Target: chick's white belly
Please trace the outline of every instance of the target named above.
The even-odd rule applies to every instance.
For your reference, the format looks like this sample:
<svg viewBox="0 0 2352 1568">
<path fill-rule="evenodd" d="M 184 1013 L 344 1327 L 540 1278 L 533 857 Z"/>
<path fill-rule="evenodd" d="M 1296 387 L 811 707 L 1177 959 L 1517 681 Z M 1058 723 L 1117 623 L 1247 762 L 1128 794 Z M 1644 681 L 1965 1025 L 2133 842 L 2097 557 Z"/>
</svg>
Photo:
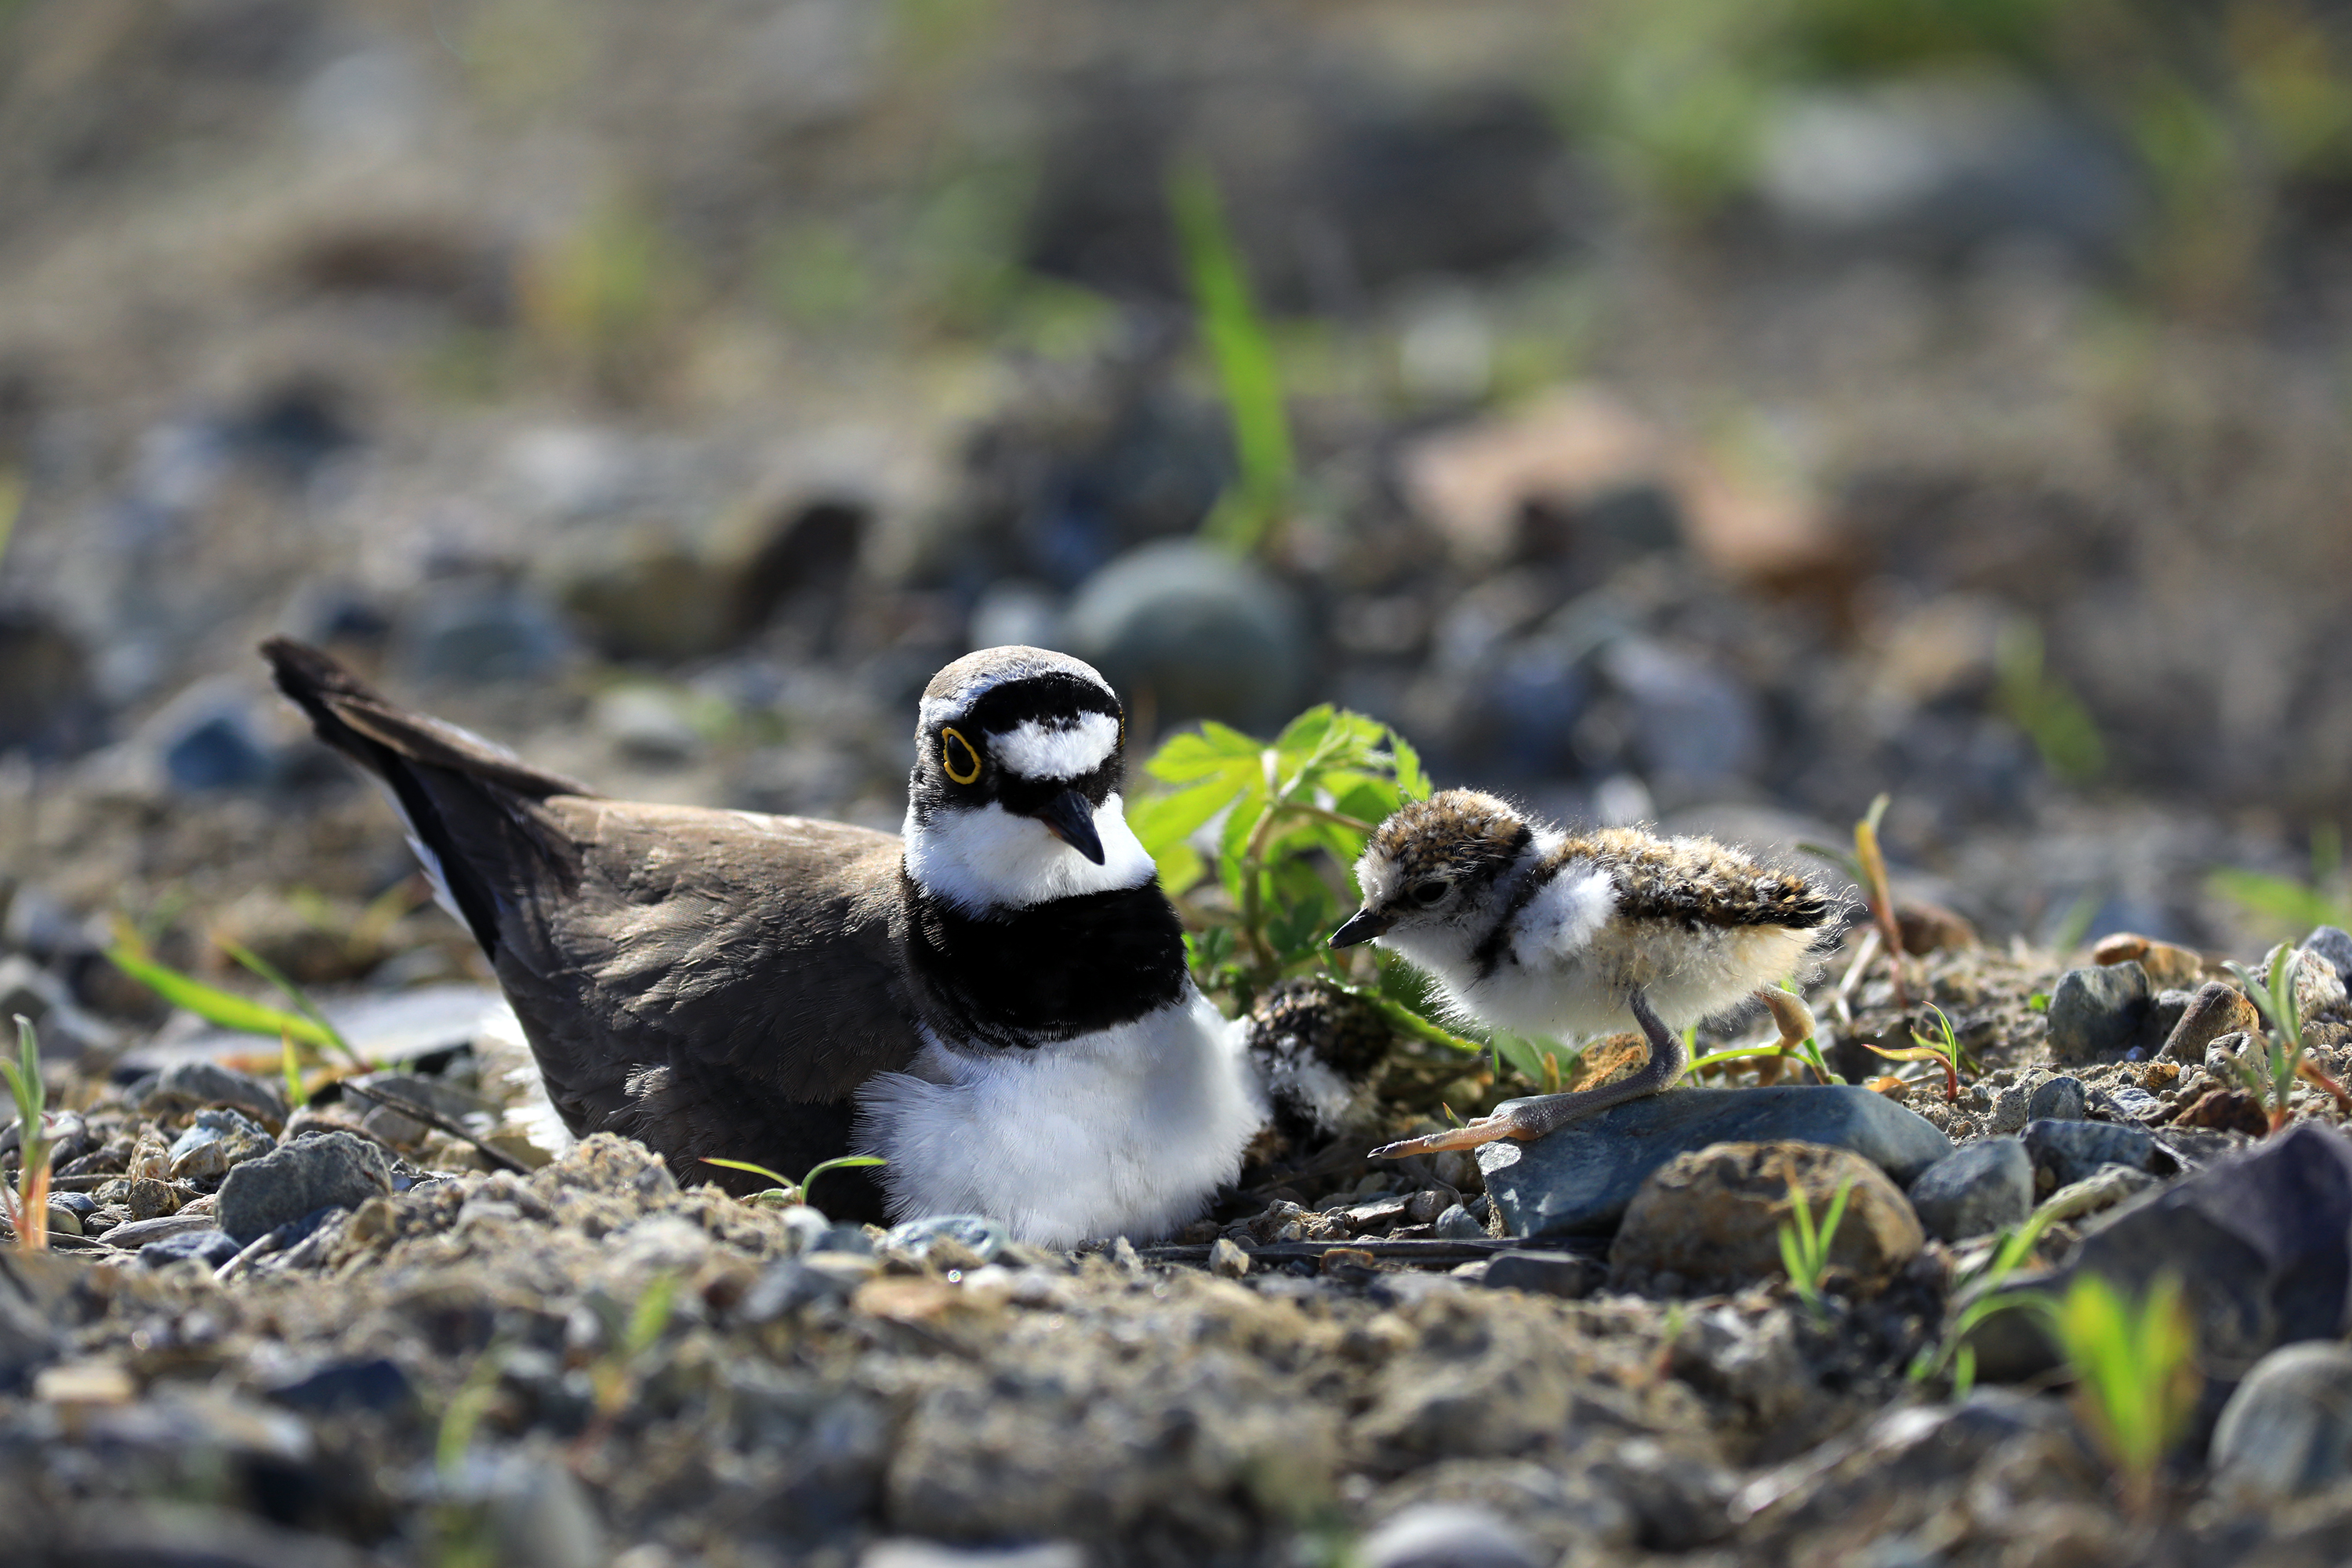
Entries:
<svg viewBox="0 0 2352 1568">
<path fill-rule="evenodd" d="M 1159 1237 L 1196 1216 L 1216 1188 L 1237 1173 L 1242 1149 L 1265 1116 L 1234 1028 L 1190 987 L 1184 1000 L 1112 1029 L 1037 1047 L 967 1054 L 929 1043 L 907 1072 L 880 1075 L 860 1091 L 856 1145 L 889 1162 L 878 1172 L 896 1220 L 950 1213 L 980 1213 L 1002 1219 L 1019 1241 L 1055 1247 L 1104 1236 Z"/>
<path fill-rule="evenodd" d="M 1519 1033 L 1576 1038 L 1636 1027 L 1625 998 L 1638 987 L 1664 1024 L 1678 1029 L 1733 1009 L 1756 990 L 1796 971 L 1808 954 L 1813 932 L 1770 926 L 1685 928 L 1651 921 L 1644 930 L 1622 921 L 1593 935 L 1582 951 L 1530 964 L 1507 956 L 1489 976 L 1449 986 L 1462 1010 L 1483 1022 Z"/>
</svg>

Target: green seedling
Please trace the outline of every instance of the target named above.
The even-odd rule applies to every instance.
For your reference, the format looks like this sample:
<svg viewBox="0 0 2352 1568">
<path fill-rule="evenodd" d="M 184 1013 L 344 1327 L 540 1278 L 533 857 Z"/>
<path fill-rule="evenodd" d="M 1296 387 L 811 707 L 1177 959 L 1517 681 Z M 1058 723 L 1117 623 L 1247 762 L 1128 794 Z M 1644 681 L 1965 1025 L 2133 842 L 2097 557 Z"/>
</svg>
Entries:
<svg viewBox="0 0 2352 1568">
<path fill-rule="evenodd" d="M 1269 743 L 1215 722 L 1168 739 L 1144 766 L 1149 776 L 1170 788 L 1139 800 L 1129 811 L 1129 824 L 1158 864 L 1163 887 L 1181 900 L 1210 879 L 1224 896 L 1222 907 L 1195 895 L 1186 908 L 1199 931 L 1192 947 L 1203 989 L 1227 994 L 1240 1007 L 1286 974 L 1316 972 L 1345 976 L 1347 970 L 1324 943 L 1341 912 L 1330 871 L 1353 865 L 1375 826 L 1406 800 L 1424 798 L 1431 790 L 1416 752 L 1402 737 L 1375 721 L 1324 704 L 1299 716 Z M 1222 816 L 1213 848 L 1205 856 L 1193 840 Z"/>
<path fill-rule="evenodd" d="M 2037 1210 L 2022 1223 L 2002 1232 L 1983 1261 L 1954 1280 L 1953 1295 L 1969 1295 L 1937 1342 L 1921 1348 L 1906 1373 L 1912 1382 L 1922 1383 L 1948 1372 L 1954 1398 L 1965 1400 L 1973 1385 L 1976 1368 L 1975 1350 L 1968 1340 L 1977 1326 L 1996 1313 L 2029 1305 L 2034 1298 L 2000 1295 L 2000 1286 L 2031 1259 L 2042 1236 L 2055 1218 L 2053 1210 Z"/>
<path fill-rule="evenodd" d="M 2052 774 L 2074 784 L 2089 783 L 2105 770 L 2105 744 L 2089 710 L 2073 690 L 2046 668 L 2042 633 L 2030 622 L 2020 618 L 2002 629 L 1996 645 L 1996 708 L 2025 734 Z"/>
<path fill-rule="evenodd" d="M 216 987 L 153 960 L 142 938 L 124 922 L 118 922 L 116 943 L 105 952 L 110 963 L 170 1003 L 225 1029 L 294 1042 L 299 1050 L 335 1049 L 353 1066 L 364 1069 L 372 1065 L 345 1039 L 299 986 L 257 954 L 232 941 L 220 943 L 228 955 L 278 990 L 297 1008 L 292 1013 Z"/>
<path fill-rule="evenodd" d="M 1228 226 L 1213 178 L 1203 166 L 1192 162 L 1179 168 L 1170 181 L 1170 203 L 1202 335 L 1209 351 L 1232 426 L 1239 479 L 1203 523 L 1203 533 L 1240 552 L 1254 551 L 1265 542 L 1290 508 L 1297 481 L 1294 447 L 1274 350 L 1254 300 L 1241 256 Z"/>
<path fill-rule="evenodd" d="M 12 1220 L 20 1251 L 29 1252 L 47 1250 L 48 1231 L 47 1215 L 52 1148 L 47 1135 L 46 1087 L 41 1072 L 37 1032 L 29 1018 L 16 1015 L 18 1059 L 13 1063 L 0 1058 L 0 1076 L 5 1076 L 15 1104 L 19 1128 L 18 1178 Z"/>
<path fill-rule="evenodd" d="M 289 1108 L 299 1109 L 309 1104 L 309 1093 L 304 1079 L 304 1060 L 290 1034 L 281 1030 L 280 1069 Z"/>
<path fill-rule="evenodd" d="M 2312 877 L 2307 884 L 2284 877 L 2240 868 L 2218 868 L 2208 877 L 2208 888 L 2289 935 L 2320 926 L 2352 927 L 2352 884 L 2346 877 L 2341 830 L 2333 822 L 2315 825 L 2311 833 Z"/>
<path fill-rule="evenodd" d="M 1908 1004 L 1902 962 L 1904 950 L 1879 835 L 1879 826 L 1891 802 L 1891 795 L 1883 792 L 1874 797 L 1864 817 L 1855 822 L 1853 853 L 1810 842 L 1800 843 L 1799 849 L 1839 865 L 1863 890 L 1887 963 L 1897 1006 L 1907 1011 Z"/>
<path fill-rule="evenodd" d="M 2272 1026 L 2260 1039 L 2260 1064 L 2238 1063 L 2240 1075 L 2247 1089 L 2268 1102 L 2271 1129 L 2274 1131 L 2284 1125 L 2289 1113 L 2289 1098 L 2298 1078 L 2310 1080 L 2334 1096 L 2341 1107 L 2352 1111 L 2352 1100 L 2342 1087 L 2308 1059 L 2295 981 L 2305 955 L 2301 950 L 2283 943 L 2271 950 L 2262 978 L 2234 961 L 2226 965 Z"/>
<path fill-rule="evenodd" d="M 1801 1185 L 1792 1179 L 1789 1185 L 1791 1216 L 1780 1226 L 1779 1240 L 1781 1258 L 1791 1288 L 1818 1320 L 1826 1318 L 1826 1309 L 1820 1286 L 1851 1195 L 1852 1178 L 1841 1182 L 1817 1226 Z"/>
<path fill-rule="evenodd" d="M 887 1163 L 883 1157 L 855 1155 L 829 1159 L 814 1166 L 797 1183 L 767 1167 L 751 1163 L 706 1156 L 701 1163 L 763 1176 L 776 1184 L 774 1190 L 784 1192 L 788 1203 L 807 1204 L 809 1189 L 817 1177 L 832 1170 L 883 1166 Z"/>
<path fill-rule="evenodd" d="M 2152 1513 L 2158 1498 L 2163 1458 L 2192 1415 L 2203 1380 L 2195 1362 L 2195 1333 L 2178 1278 L 2160 1275 L 2138 1301 L 2130 1301 L 2101 1276 L 2086 1270 L 2077 1274 L 2063 1298 L 2042 1304 L 2051 1328 L 2077 1380 L 2076 1405 L 2092 1435 L 2115 1468 L 2132 1512 L 2144 1518 Z"/>
<path fill-rule="evenodd" d="M 1916 1028 L 1911 1031 L 1914 1047 L 1888 1049 L 1864 1042 L 1864 1048 L 1885 1059 L 1900 1061 L 1937 1061 L 1946 1072 L 1947 1102 L 1957 1102 L 1961 1070 L 1976 1073 L 1979 1068 L 1958 1043 L 1951 1021 L 1940 1007 L 1929 1003 L 1929 1011 L 1934 1014 L 1938 1031 L 1935 1036 L 1923 1034 Z"/>
</svg>

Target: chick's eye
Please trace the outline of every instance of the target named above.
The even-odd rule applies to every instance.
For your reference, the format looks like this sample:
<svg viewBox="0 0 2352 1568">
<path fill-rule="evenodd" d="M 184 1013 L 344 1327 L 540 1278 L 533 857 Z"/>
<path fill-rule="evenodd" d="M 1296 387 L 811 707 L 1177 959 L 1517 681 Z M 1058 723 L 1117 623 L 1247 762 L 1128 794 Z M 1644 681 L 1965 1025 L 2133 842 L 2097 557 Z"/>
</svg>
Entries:
<svg viewBox="0 0 2352 1568">
<path fill-rule="evenodd" d="M 980 756 L 975 750 L 958 731 L 950 727 L 943 730 L 940 742 L 940 758 L 943 770 L 951 782 L 961 784 L 970 784 L 979 778 L 982 766 Z"/>
<path fill-rule="evenodd" d="M 1442 901 L 1450 890 L 1450 882 L 1444 879 L 1428 879 L 1413 884 L 1409 890 L 1409 896 L 1417 903 L 1424 907 L 1433 906 Z"/>
</svg>

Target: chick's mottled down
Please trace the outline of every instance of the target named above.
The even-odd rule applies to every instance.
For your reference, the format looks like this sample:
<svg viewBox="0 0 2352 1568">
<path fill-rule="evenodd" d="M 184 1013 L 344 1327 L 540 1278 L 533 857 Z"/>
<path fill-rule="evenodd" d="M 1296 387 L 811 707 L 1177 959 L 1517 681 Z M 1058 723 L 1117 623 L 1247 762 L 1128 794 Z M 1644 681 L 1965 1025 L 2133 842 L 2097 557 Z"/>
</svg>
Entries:
<svg viewBox="0 0 2352 1568">
<path fill-rule="evenodd" d="M 1591 1111 L 1671 1086 L 1688 1066 L 1679 1030 L 1727 1010 L 1801 966 L 1832 923 L 1833 903 L 1814 883 L 1704 837 L 1661 838 L 1634 828 L 1608 828 L 1575 836 L 1531 821 L 1501 799 L 1472 791 L 1450 791 L 1403 807 L 1379 826 L 1356 869 L 1364 905 L 1332 939 L 1336 947 L 1373 939 L 1430 973 L 1461 1018 L 1517 1033 L 1575 1038 L 1637 1026 L 1651 1040 L 1651 1061 L 1642 1073 L 1597 1090 L 1525 1100 L 1506 1113 L 1382 1152 L 1465 1146 L 1500 1136 L 1534 1137 Z"/>
</svg>

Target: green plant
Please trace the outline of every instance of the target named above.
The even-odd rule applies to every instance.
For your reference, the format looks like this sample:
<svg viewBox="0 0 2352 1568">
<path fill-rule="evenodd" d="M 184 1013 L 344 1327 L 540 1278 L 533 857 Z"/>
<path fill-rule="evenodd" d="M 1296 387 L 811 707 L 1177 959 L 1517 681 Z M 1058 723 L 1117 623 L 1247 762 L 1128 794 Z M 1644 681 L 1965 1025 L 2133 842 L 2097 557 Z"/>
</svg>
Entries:
<svg viewBox="0 0 2352 1568">
<path fill-rule="evenodd" d="M 1977 1073 L 1980 1066 L 1960 1047 L 1949 1017 L 1932 1002 L 1927 1008 L 1934 1014 L 1939 1033 L 1932 1037 L 1915 1028 L 1910 1031 L 1915 1047 L 1888 1049 L 1864 1042 L 1864 1048 L 1884 1058 L 1901 1061 L 1934 1060 L 1942 1065 L 1945 1073 L 1948 1103 L 1957 1101 L 1961 1070 Z"/>
<path fill-rule="evenodd" d="M 118 922 L 116 943 L 105 952 L 110 963 L 170 1003 L 225 1029 L 264 1037 L 276 1037 L 301 1047 L 336 1049 L 354 1067 L 365 1068 L 372 1065 L 332 1025 L 301 988 L 269 963 L 236 942 L 223 940 L 221 946 L 228 955 L 277 989 L 292 1003 L 297 1011 L 289 1012 L 218 988 L 153 960 L 143 939 L 125 922 Z"/>
<path fill-rule="evenodd" d="M 20 1251 L 46 1250 L 48 1232 L 47 1215 L 52 1148 L 47 1137 L 46 1085 L 41 1073 L 37 1033 L 29 1018 L 17 1014 L 18 1060 L 13 1063 L 0 1058 L 0 1075 L 5 1078 L 15 1103 L 19 1126 L 18 1178 L 12 1220 Z"/>
<path fill-rule="evenodd" d="M 1187 910 L 1194 916 L 1193 957 L 1204 988 L 1230 992 L 1240 1005 L 1286 973 L 1311 967 L 1343 973 L 1324 943 L 1340 911 L 1332 884 L 1359 858 L 1372 829 L 1405 801 L 1426 798 L 1431 787 L 1414 750 L 1392 730 L 1360 715 L 1323 705 L 1301 714 L 1269 743 L 1213 721 L 1166 741 L 1144 766 L 1148 775 L 1170 788 L 1139 800 L 1129 812 L 1130 825 L 1157 863 L 1163 886 L 1174 898 L 1184 899 L 1212 877 L 1224 902 L 1192 896 Z M 1223 817 L 1206 855 L 1193 840 Z"/>
<path fill-rule="evenodd" d="M 706 1156 L 702 1163 L 763 1176 L 776 1184 L 775 1189 L 786 1194 L 786 1202 L 807 1204 L 809 1187 L 818 1176 L 833 1170 L 883 1166 L 887 1162 L 879 1156 L 852 1155 L 833 1158 L 816 1164 L 797 1183 L 767 1167 L 751 1163 Z"/>
<path fill-rule="evenodd" d="M 1973 1384 L 1976 1367 L 1975 1351 L 1968 1339 L 1979 1324 L 1997 1313 L 2029 1306 L 2035 1298 L 2000 1294 L 2000 1286 L 2031 1258 L 2042 1235 L 2054 1220 L 2052 1211 L 2037 1210 L 2020 1225 L 2002 1231 L 1980 1264 L 1963 1271 L 1954 1281 L 1953 1295 L 1969 1297 L 1938 1340 L 1920 1349 L 1906 1372 L 1911 1382 L 1921 1383 L 1949 1371 L 1953 1397 L 1965 1400 Z"/>
<path fill-rule="evenodd" d="M 1740 1060 L 1785 1058 L 1793 1056 L 1804 1063 L 1822 1085 L 1843 1084 L 1844 1079 L 1829 1068 L 1817 1045 L 1812 1016 L 1790 980 L 1784 978 L 1776 991 L 1766 995 L 1780 1036 L 1773 1044 L 1733 1047 L 1696 1058 L 1685 1076 L 1693 1078 L 1706 1068 Z"/>
<path fill-rule="evenodd" d="M 2121 1479 L 2126 1500 L 2135 1513 L 2146 1516 L 2156 1501 L 2163 1458 L 2194 1411 L 2202 1379 L 2195 1361 L 2195 1331 L 2177 1277 L 2158 1276 L 2137 1302 L 2130 1301 L 2102 1276 L 2085 1269 L 2076 1274 L 2063 1297 L 2042 1304 L 2051 1329 L 2077 1380 L 2077 1405 L 2086 1426 Z"/>
<path fill-rule="evenodd" d="M 1239 478 L 1203 524 L 1203 533 L 1241 552 L 1262 545 L 1290 507 L 1297 479 L 1294 446 L 1273 347 L 1252 295 L 1243 260 L 1228 226 L 1214 179 L 1202 164 L 1190 161 L 1178 168 L 1170 180 L 1169 200 L 1201 331 L 1210 354 L 1231 423 Z"/>
<path fill-rule="evenodd" d="M 2272 1026 L 2260 1038 L 2262 1063 L 2252 1066 L 2242 1058 L 2237 1068 L 2248 1090 L 2268 1101 L 2271 1130 L 2275 1131 L 2288 1119 L 2289 1097 L 2298 1078 L 2308 1079 L 2333 1095 L 2340 1104 L 2352 1110 L 2352 1096 L 2307 1058 L 2296 981 L 2305 954 L 2300 949 L 2281 943 L 2270 951 L 2262 978 L 2233 960 L 2226 965 Z"/>
<path fill-rule="evenodd" d="M 1878 829 L 1892 797 L 1884 791 L 1874 797 L 1863 818 L 1857 820 L 1853 832 L 1854 847 L 1852 853 L 1810 842 L 1800 842 L 1799 849 L 1838 865 L 1863 889 L 1881 949 L 1886 958 L 1897 1007 L 1907 1009 L 1908 1004 L 1902 962 L 1904 949 Z"/>
<path fill-rule="evenodd" d="M 2072 783 L 2087 783 L 2104 772 L 2106 762 L 2105 745 L 2093 716 L 2074 691 L 2046 668 L 2042 635 L 2031 622 L 2020 618 L 2004 627 L 1996 642 L 1996 708 L 2028 737 L 2051 773 Z"/>
<path fill-rule="evenodd" d="M 2346 879 L 2341 832 L 2334 824 L 2320 824 L 2311 833 L 2312 876 L 2308 885 L 2280 876 L 2241 868 L 2217 868 L 2207 877 L 2209 889 L 2277 928 L 2281 935 L 2294 936 L 2320 924 L 2352 928 L 2352 883 Z"/>
<path fill-rule="evenodd" d="M 1827 1316 L 1820 1286 L 1854 1184 L 1850 1177 L 1839 1184 L 1817 1226 L 1801 1184 L 1792 1172 L 1789 1185 L 1791 1216 L 1780 1226 L 1779 1235 L 1780 1250 L 1790 1284 L 1817 1319 Z"/>
</svg>

